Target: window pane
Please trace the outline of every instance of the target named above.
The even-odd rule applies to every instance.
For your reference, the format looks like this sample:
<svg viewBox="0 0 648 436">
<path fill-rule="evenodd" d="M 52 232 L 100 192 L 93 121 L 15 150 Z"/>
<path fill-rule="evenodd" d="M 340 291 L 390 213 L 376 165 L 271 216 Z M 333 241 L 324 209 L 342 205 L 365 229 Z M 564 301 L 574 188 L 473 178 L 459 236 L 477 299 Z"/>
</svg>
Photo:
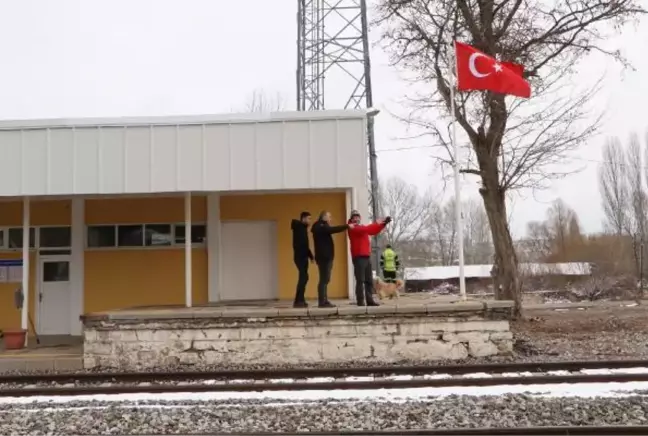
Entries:
<svg viewBox="0 0 648 436">
<path fill-rule="evenodd" d="M 40 247 L 50 247 L 54 248 L 63 247 L 71 247 L 71 227 L 46 227 L 40 229 L 40 238 L 39 243 Z"/>
<path fill-rule="evenodd" d="M 10 228 L 8 231 L 8 236 L 9 248 L 22 248 L 22 244 L 23 232 L 22 228 Z M 34 249 L 35 245 L 35 229 L 32 227 L 29 232 L 29 247 Z"/>
<path fill-rule="evenodd" d="M 88 226 L 87 231 L 87 247 L 115 247 L 116 243 L 115 226 Z"/>
<path fill-rule="evenodd" d="M 191 229 L 192 233 L 191 237 L 192 241 L 192 244 L 198 244 L 206 242 L 206 225 L 202 224 L 194 224 Z M 176 225 L 175 230 L 175 244 L 185 244 L 185 225 Z"/>
<path fill-rule="evenodd" d="M 171 225 L 169 224 L 160 224 L 156 225 L 145 225 L 145 246 L 168 246 L 172 244 Z"/>
<path fill-rule="evenodd" d="M 69 281 L 69 261 L 44 261 L 43 264 L 43 282 L 65 282 Z"/>
<path fill-rule="evenodd" d="M 4 248 L 5 246 L 5 233 L 3 229 L 0 229 L 0 248 Z"/>
<path fill-rule="evenodd" d="M 143 246 L 144 239 L 143 236 L 143 225 L 119 225 L 118 228 L 118 246 L 122 247 L 133 246 Z"/>
</svg>

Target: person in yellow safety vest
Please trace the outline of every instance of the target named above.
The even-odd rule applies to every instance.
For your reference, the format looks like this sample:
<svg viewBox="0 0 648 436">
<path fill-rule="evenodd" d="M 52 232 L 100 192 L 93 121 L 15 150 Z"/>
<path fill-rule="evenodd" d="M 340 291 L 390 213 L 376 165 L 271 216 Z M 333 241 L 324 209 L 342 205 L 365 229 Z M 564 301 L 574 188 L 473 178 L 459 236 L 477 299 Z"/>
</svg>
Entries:
<svg viewBox="0 0 648 436">
<path fill-rule="evenodd" d="M 391 245 L 387 245 L 381 256 L 380 264 L 385 282 L 392 283 L 396 282 L 397 275 L 397 271 L 400 267 L 400 262 L 398 254 L 392 249 Z"/>
</svg>

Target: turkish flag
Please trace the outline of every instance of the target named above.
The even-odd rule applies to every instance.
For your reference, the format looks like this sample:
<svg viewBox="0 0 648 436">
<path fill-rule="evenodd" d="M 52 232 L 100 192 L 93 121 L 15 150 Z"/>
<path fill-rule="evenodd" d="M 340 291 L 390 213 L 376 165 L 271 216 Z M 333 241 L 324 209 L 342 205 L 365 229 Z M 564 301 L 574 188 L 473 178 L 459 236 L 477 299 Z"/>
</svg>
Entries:
<svg viewBox="0 0 648 436">
<path fill-rule="evenodd" d="M 500 62 L 469 45 L 455 41 L 458 83 L 458 90 L 462 91 L 477 90 L 487 90 L 492 92 L 529 98 L 531 94 L 530 84 L 523 78 L 524 66 L 507 62 Z"/>
</svg>

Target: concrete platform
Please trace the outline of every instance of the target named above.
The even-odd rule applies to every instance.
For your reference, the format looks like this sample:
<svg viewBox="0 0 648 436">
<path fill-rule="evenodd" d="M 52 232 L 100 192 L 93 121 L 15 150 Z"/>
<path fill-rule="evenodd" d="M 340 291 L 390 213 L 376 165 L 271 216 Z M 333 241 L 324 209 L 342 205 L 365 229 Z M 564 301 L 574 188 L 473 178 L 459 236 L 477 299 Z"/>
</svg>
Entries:
<svg viewBox="0 0 648 436">
<path fill-rule="evenodd" d="M 29 348 L 18 350 L 0 350 L 0 373 L 19 371 L 68 371 L 83 369 L 83 346 L 80 344 L 76 345 L 54 346 L 39 346 L 32 343 Z"/>
<path fill-rule="evenodd" d="M 111 368 L 126 370 L 183 365 L 234 365 L 238 367 L 257 364 L 274 365 L 299 365 L 313 363 L 334 363 L 367 361 L 388 362 L 450 360 L 510 353 L 512 349 L 512 336 L 509 325 L 513 301 L 454 301 L 450 298 L 416 301 L 411 298 L 388 301 L 380 307 L 357 307 L 347 300 L 336 301 L 337 307 L 294 309 L 289 302 L 271 302 L 186 308 L 182 307 L 152 307 L 120 310 L 84 315 L 84 368 Z"/>
</svg>

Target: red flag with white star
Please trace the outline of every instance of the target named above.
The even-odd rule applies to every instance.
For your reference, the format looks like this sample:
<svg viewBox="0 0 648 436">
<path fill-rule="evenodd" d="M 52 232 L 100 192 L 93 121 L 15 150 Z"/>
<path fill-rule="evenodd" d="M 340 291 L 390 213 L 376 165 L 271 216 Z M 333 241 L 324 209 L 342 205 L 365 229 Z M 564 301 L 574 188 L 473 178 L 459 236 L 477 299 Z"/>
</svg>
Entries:
<svg viewBox="0 0 648 436">
<path fill-rule="evenodd" d="M 524 67 L 520 65 L 506 62 L 501 62 L 466 44 L 455 42 L 457 69 L 457 87 L 459 91 L 485 90 L 508 95 L 512 95 L 524 98 L 529 98 L 531 94 L 530 84 L 523 78 Z"/>
</svg>

